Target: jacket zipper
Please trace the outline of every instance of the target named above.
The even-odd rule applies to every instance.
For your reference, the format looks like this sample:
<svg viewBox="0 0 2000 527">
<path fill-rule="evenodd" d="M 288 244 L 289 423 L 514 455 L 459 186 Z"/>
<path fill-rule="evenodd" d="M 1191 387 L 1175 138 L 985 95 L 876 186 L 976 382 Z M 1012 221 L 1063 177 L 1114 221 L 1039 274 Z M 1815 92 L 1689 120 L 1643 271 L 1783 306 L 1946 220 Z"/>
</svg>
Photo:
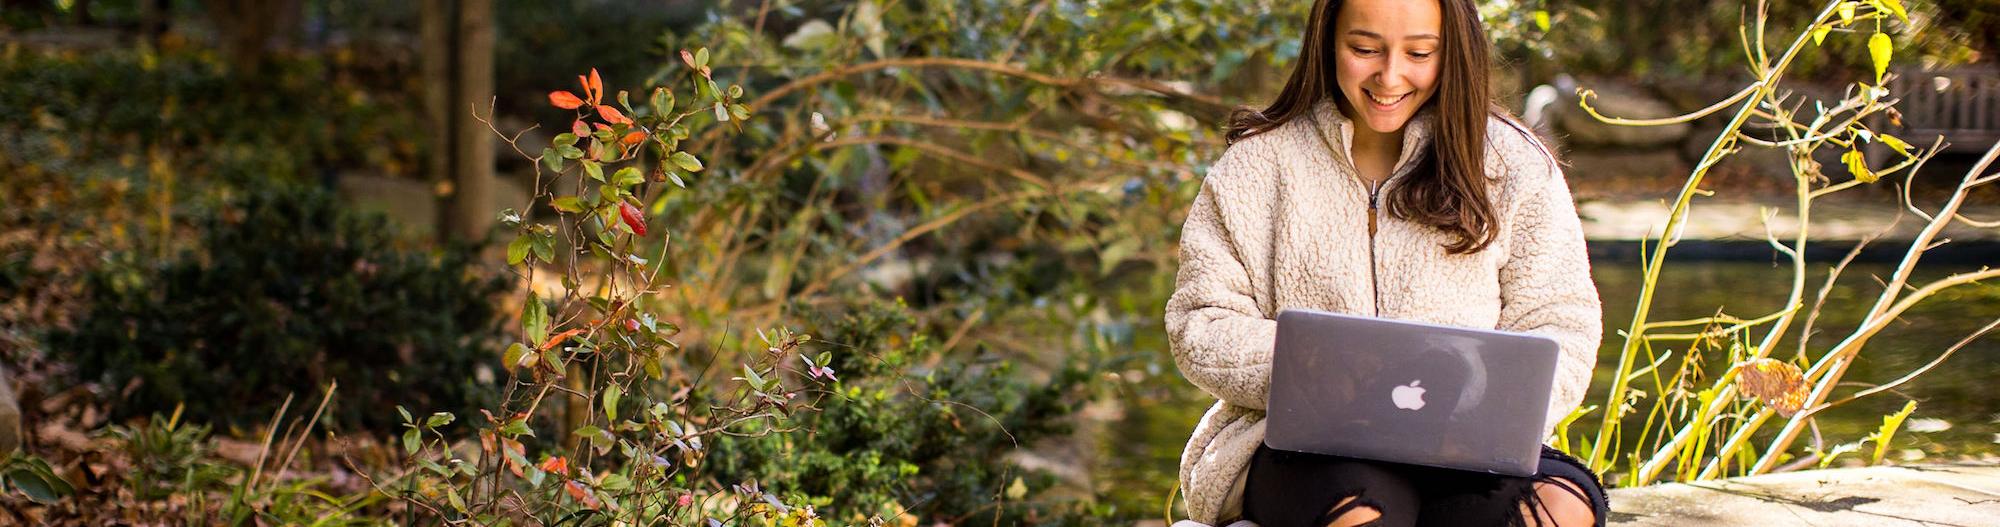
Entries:
<svg viewBox="0 0 2000 527">
<path fill-rule="evenodd" d="M 1377 275 L 1375 242 L 1377 230 L 1377 219 L 1379 208 L 1379 190 L 1382 182 L 1371 182 L 1370 190 L 1368 218 L 1369 251 L 1371 286 L 1375 316 L 1380 317 L 1381 313 L 1380 304 L 1379 280 Z"/>
</svg>

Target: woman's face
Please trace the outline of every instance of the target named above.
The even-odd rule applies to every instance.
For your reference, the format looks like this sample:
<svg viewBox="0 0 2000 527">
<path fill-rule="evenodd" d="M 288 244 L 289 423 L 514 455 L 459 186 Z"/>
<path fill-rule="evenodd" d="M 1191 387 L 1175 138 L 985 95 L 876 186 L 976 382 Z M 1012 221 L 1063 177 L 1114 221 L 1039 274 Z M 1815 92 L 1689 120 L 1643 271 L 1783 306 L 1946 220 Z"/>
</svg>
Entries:
<svg viewBox="0 0 2000 527">
<path fill-rule="evenodd" d="M 1349 118 L 1364 123 L 1372 130 L 1382 133 L 1397 132 L 1434 95 L 1441 67 L 1442 29 L 1440 5 L 1434 0 L 1347 0 L 1336 16 L 1334 41 L 1336 45 L 1336 81 L 1346 103 Z"/>
</svg>

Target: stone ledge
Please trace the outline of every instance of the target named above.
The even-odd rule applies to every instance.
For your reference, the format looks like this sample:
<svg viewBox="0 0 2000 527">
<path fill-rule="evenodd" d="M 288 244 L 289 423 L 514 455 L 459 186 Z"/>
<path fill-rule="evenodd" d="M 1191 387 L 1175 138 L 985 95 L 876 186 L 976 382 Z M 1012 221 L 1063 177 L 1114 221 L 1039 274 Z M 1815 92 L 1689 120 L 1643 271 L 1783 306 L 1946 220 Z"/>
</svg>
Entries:
<svg viewBox="0 0 2000 527">
<path fill-rule="evenodd" d="M 2000 525 L 2000 464 L 1964 463 L 1816 470 L 1685 484 L 1675 483 L 1610 491 L 1612 510 L 1609 526 L 1878 526 L 1897 525 L 1986 526 Z"/>
</svg>

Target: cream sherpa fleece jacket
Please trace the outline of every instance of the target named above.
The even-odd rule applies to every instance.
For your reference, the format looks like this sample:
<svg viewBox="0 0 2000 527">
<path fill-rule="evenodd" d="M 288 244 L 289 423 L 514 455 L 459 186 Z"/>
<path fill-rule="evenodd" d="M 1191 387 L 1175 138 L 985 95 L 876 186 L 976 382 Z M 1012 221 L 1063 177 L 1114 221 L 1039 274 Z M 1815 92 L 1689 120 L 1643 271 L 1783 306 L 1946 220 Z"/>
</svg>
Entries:
<svg viewBox="0 0 2000 527">
<path fill-rule="evenodd" d="M 1176 289 L 1165 308 L 1165 323 L 1176 364 L 1190 382 L 1219 400 L 1197 424 L 1182 456 L 1180 478 L 1191 521 L 1218 526 L 1239 519 L 1248 462 L 1265 435 L 1265 409 L 1277 316 L 1281 309 L 1300 308 L 1539 334 L 1558 340 L 1561 352 L 1547 419 L 1553 425 L 1579 405 L 1595 364 L 1602 324 L 1599 298 L 1591 277 L 1580 223 L 1560 168 L 1531 134 L 1496 116 L 1488 124 L 1486 170 L 1499 221 L 1498 238 L 1481 253 L 1450 255 L 1442 246 L 1452 238 L 1436 228 L 1397 219 L 1380 209 L 1372 244 L 1368 230 L 1371 192 L 1349 160 L 1353 124 L 1330 102 L 1322 102 L 1310 115 L 1230 145 L 1209 171 L 1183 225 Z M 1426 110 L 1407 124 L 1402 156 L 1383 190 L 1404 178 L 1429 140 L 1432 117 Z"/>
</svg>

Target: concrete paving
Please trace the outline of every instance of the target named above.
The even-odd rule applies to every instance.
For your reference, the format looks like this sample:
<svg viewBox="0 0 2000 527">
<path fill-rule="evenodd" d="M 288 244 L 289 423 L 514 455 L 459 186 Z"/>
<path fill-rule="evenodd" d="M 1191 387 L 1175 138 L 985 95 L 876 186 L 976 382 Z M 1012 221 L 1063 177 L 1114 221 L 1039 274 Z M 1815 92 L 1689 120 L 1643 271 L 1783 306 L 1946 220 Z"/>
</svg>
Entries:
<svg viewBox="0 0 2000 527">
<path fill-rule="evenodd" d="M 1682 240 L 1764 241 L 1767 229 L 1781 240 L 1789 240 L 1797 230 L 1796 205 L 1785 203 L 1698 201 L 1690 208 L 1692 221 L 1683 227 Z M 1898 210 L 1894 205 L 1837 203 L 1816 203 L 1812 209 L 1810 239 L 1826 242 L 1850 242 L 1863 239 L 1893 223 L 1895 227 L 1880 239 L 1885 240 L 1912 240 L 1924 226 L 1925 220 L 1905 211 L 1900 221 L 1896 219 Z M 1662 231 L 1670 209 L 1664 201 L 1593 201 L 1578 203 L 1578 209 L 1587 239 L 1598 241 L 1634 241 L 1656 236 Z M 1957 221 L 1945 229 L 1939 237 L 1962 241 L 2000 240 L 2000 229 L 1976 227 Z M 2000 220 L 2000 206 L 1967 206 L 1960 214 L 1978 221 Z M 1767 225 L 1764 214 L 1771 212 Z"/>
<path fill-rule="evenodd" d="M 1679 483 L 1611 490 L 1611 525 L 1625 527 L 1656 526 L 1926 526 L 2000 526 L 2000 465 L 1980 463 L 1974 464 L 1938 464 L 1806 471 L 1685 484 Z"/>
</svg>

